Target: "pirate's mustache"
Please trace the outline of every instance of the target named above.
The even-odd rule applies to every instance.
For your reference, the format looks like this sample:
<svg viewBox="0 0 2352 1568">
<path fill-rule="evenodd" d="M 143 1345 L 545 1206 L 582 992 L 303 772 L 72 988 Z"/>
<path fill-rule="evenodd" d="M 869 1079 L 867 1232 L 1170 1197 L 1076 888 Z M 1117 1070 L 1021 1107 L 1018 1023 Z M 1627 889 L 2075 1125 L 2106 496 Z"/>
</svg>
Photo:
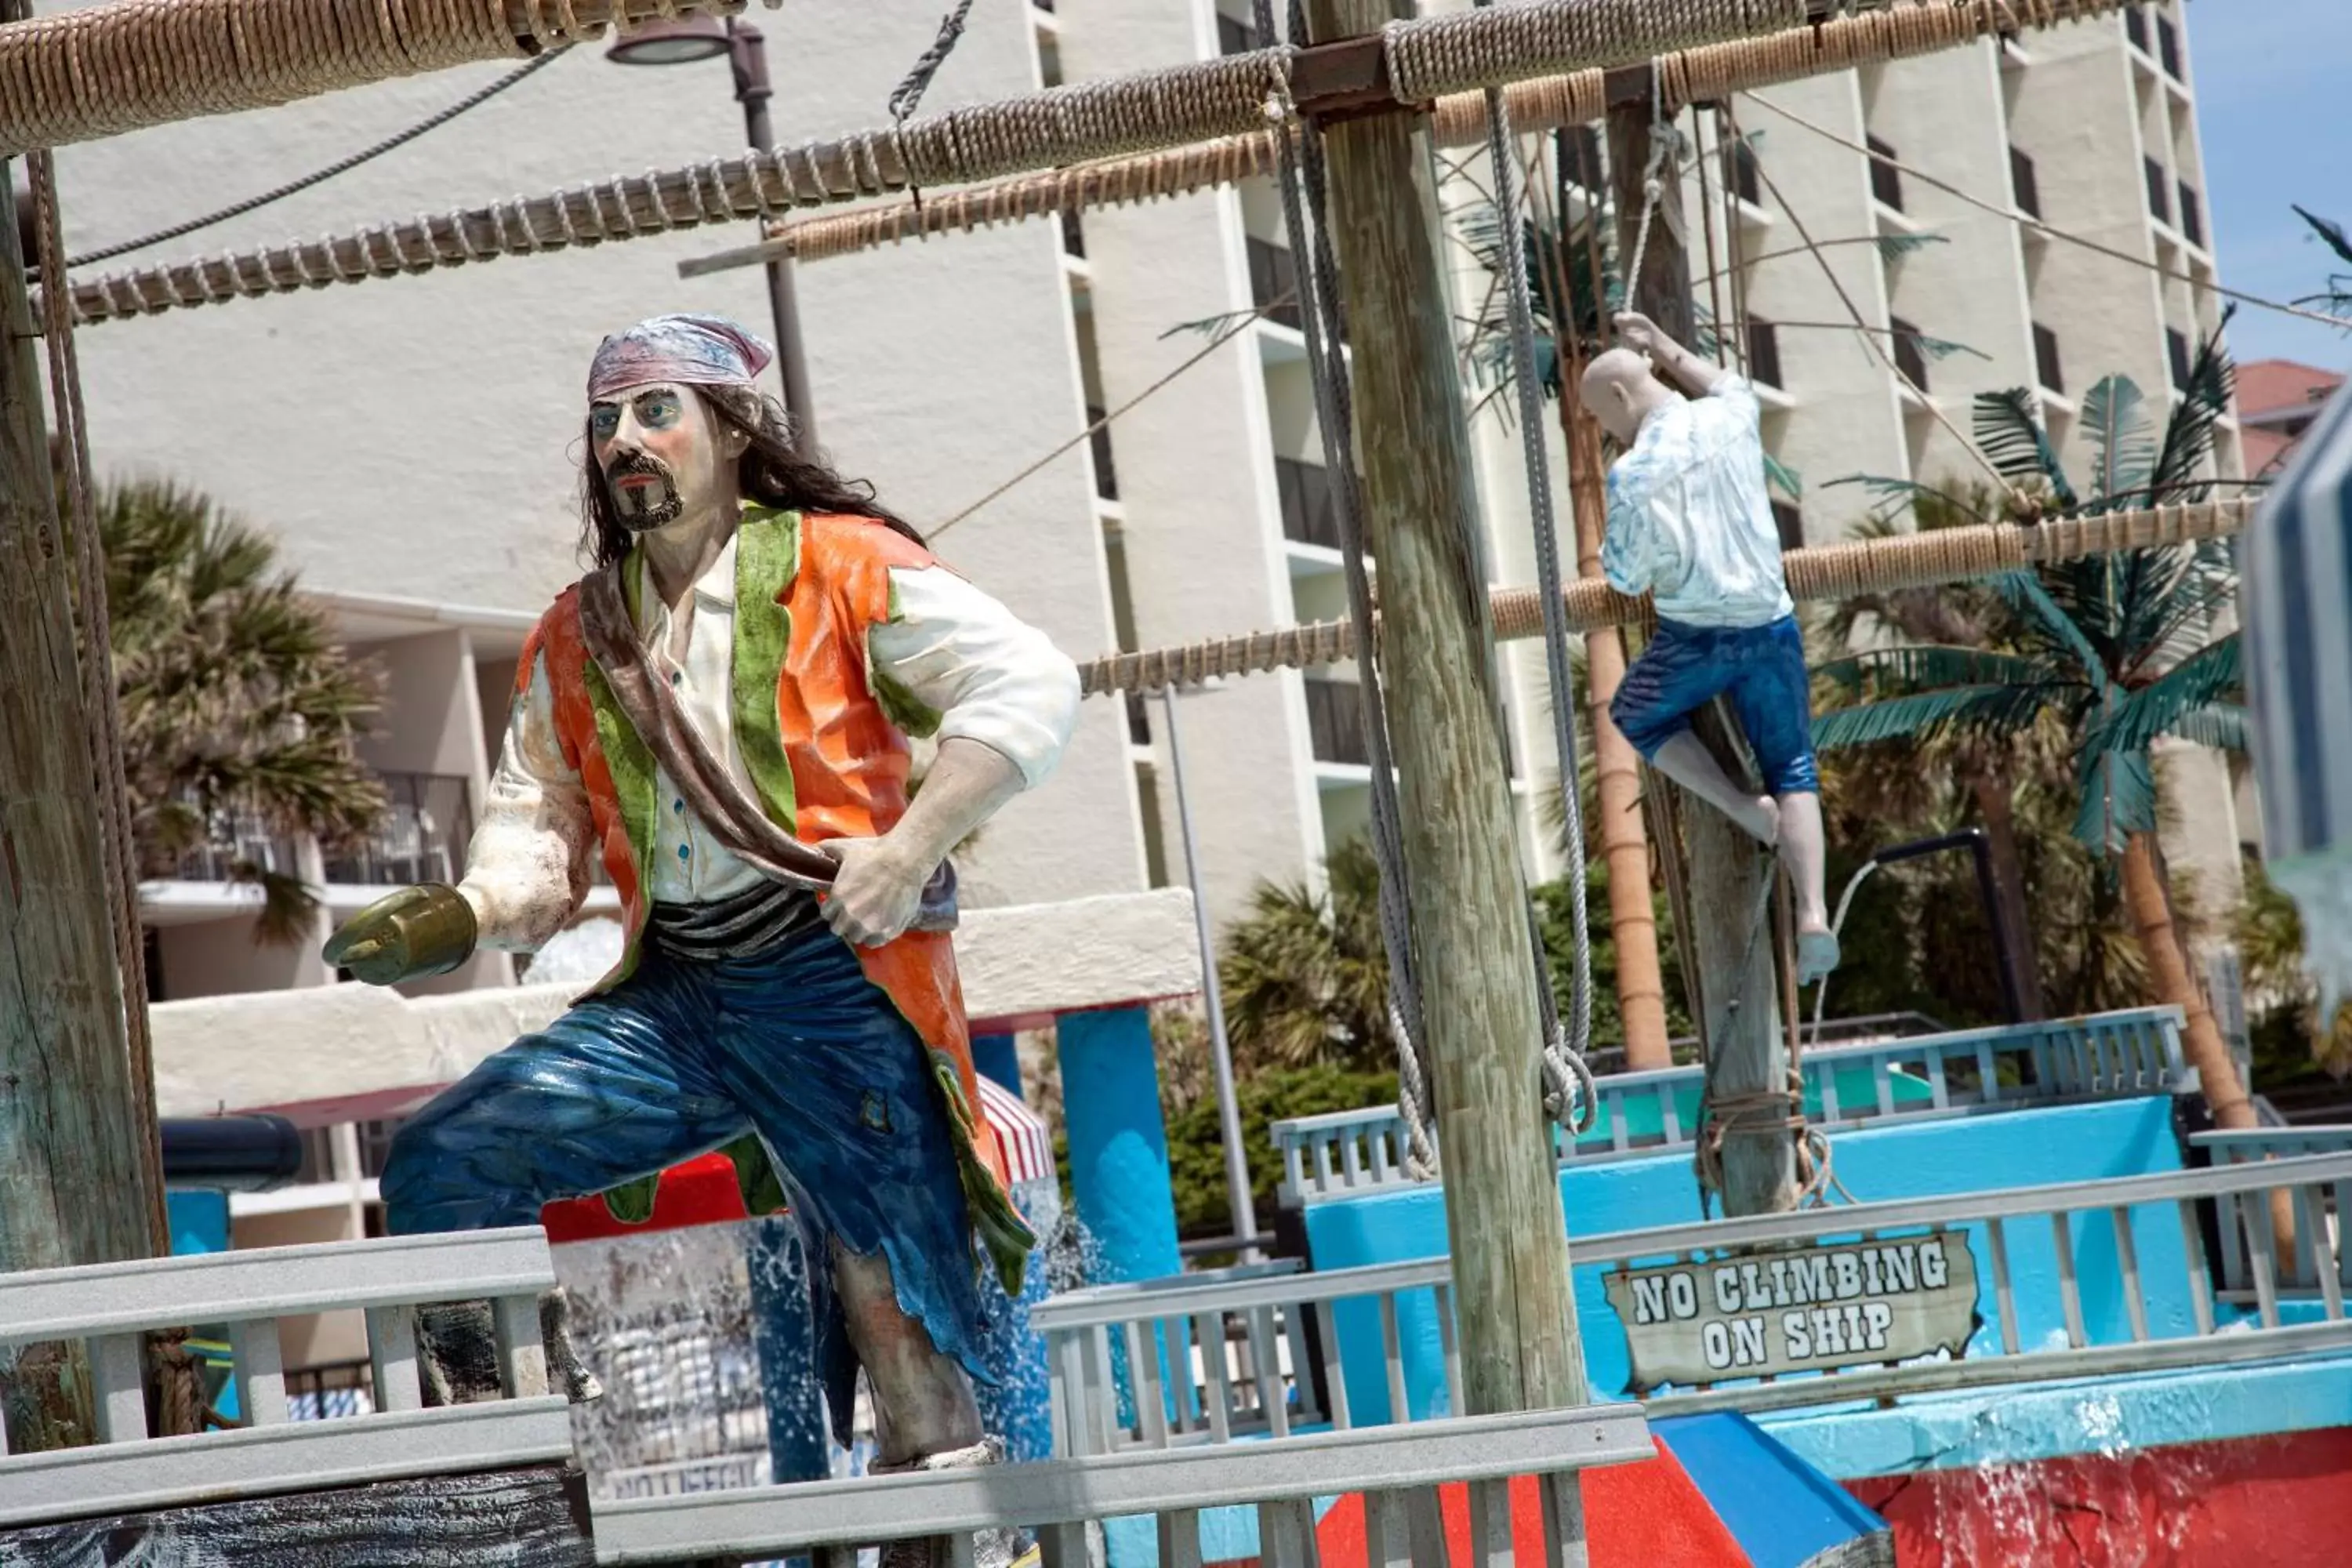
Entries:
<svg viewBox="0 0 2352 1568">
<path fill-rule="evenodd" d="M 665 463 L 651 454 L 640 450 L 623 453 L 608 464 L 605 472 L 609 482 L 616 482 L 625 477 L 642 475 L 659 479 L 674 491 L 677 489 L 673 473 Z"/>
</svg>

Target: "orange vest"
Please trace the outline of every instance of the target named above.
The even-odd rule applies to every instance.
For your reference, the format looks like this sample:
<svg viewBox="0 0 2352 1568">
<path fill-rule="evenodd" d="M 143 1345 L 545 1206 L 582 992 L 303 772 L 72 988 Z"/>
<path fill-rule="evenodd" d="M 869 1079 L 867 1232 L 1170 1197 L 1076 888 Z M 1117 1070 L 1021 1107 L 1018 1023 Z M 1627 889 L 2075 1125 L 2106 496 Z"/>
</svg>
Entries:
<svg viewBox="0 0 2352 1568">
<path fill-rule="evenodd" d="M 906 812 L 910 754 L 907 733 L 926 734 L 939 721 L 904 690 L 868 685 L 866 631 L 895 617 L 889 571 L 938 564 L 924 548 L 870 518 L 747 510 L 738 534 L 731 710 L 737 746 L 769 817 L 803 842 L 886 834 Z M 653 755 L 622 713 L 583 641 L 577 585 L 561 595 L 527 640 L 517 679 L 520 693 L 543 654 L 562 752 L 584 783 L 604 863 L 624 906 L 626 940 L 622 962 L 594 989 L 601 992 L 625 978 L 635 966 L 649 911 L 644 868 L 655 840 L 658 800 Z M 947 933 L 909 931 L 877 948 L 855 948 L 864 971 L 930 1048 L 973 1223 L 1013 1294 L 1034 1237 L 1007 1197 L 1007 1166 L 995 1130 L 976 1113 L 978 1089 L 952 948 Z M 622 577 L 635 612 L 637 574 L 625 565 Z"/>
</svg>

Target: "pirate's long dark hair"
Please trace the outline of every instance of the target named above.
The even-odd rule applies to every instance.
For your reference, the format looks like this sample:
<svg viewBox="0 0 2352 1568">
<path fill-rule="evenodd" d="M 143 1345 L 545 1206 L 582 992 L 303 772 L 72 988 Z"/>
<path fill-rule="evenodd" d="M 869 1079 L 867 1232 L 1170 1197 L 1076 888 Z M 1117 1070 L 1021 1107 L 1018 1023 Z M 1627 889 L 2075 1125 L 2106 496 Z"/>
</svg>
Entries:
<svg viewBox="0 0 2352 1568">
<path fill-rule="evenodd" d="M 792 446 L 786 413 L 776 400 L 747 386 L 693 386 L 720 425 L 744 434 L 751 444 L 740 460 L 739 487 L 745 500 L 767 507 L 812 512 L 861 515 L 871 518 L 919 544 L 923 539 L 913 527 L 877 502 L 870 481 L 847 479 L 820 459 L 800 456 Z M 599 569 L 620 562 L 630 551 L 635 536 L 623 525 L 604 475 L 593 458 L 594 437 L 592 426 L 583 430 L 581 554 Z"/>
</svg>

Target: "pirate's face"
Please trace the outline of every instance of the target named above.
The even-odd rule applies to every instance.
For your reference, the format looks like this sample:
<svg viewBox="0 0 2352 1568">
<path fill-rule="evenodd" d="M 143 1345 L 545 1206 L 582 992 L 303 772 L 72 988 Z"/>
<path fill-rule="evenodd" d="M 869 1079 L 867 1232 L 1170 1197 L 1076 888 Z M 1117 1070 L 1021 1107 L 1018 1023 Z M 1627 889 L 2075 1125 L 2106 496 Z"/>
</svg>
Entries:
<svg viewBox="0 0 2352 1568">
<path fill-rule="evenodd" d="M 688 515 L 699 515 L 726 491 L 727 465 L 741 455 L 742 439 L 719 423 L 707 402 L 680 384 L 655 382 L 619 390 L 592 404 L 589 424 L 594 456 L 621 523 L 634 532 L 655 531 Z"/>
</svg>

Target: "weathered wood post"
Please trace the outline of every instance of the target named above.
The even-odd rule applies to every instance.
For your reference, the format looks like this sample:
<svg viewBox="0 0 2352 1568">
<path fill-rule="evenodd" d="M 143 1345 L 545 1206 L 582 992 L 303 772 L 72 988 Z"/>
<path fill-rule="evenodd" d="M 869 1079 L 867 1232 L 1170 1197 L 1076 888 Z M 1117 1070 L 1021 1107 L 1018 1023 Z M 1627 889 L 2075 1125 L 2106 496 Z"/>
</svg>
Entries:
<svg viewBox="0 0 2352 1568">
<path fill-rule="evenodd" d="M 1789 1067 L 1774 976 L 1774 948 L 1765 900 L 1769 866 L 1755 841 L 1716 810 L 1685 791 L 1682 795 L 1690 868 L 1690 904 L 1705 1018 L 1699 1021 L 1713 1062 L 1713 1087 L 1720 1100 L 1758 1107 L 1718 1121 L 1735 1127 L 1722 1141 L 1723 1206 L 1727 1216 L 1790 1211 L 1798 1205 L 1796 1137 L 1784 1111 L 1767 1110 L 1752 1097 L 1786 1092 Z M 1644 64 L 1611 72 L 1607 79 L 1608 143 L 1620 258 L 1631 262 L 1645 204 L 1655 108 L 1650 67 Z M 1694 318 L 1679 180 L 1669 172 L 1655 201 L 1640 277 L 1627 281 L 1630 304 L 1679 342 L 1691 343 Z M 1720 700 L 1700 715 L 1694 728 L 1733 777 L 1758 788 Z M 1653 785 L 1672 788 L 1654 773 Z"/>
<path fill-rule="evenodd" d="M 81 691 L 68 578 L 71 552 L 55 505 L 26 270 L 13 215 L 16 166 L 0 168 L 0 325 L 8 340 L 0 358 L 0 1271 L 109 1262 L 150 1255 L 153 1173 L 147 1157 L 152 1129 L 138 1127 L 95 780 Z M 88 1373 L 59 1345 L 0 1353 L 9 1446 L 19 1450 L 59 1446 L 91 1433 Z"/>
<path fill-rule="evenodd" d="M 1433 1071 L 1466 1404 L 1476 1414 L 1564 1406 L 1587 1398 L 1557 1175 L 1539 1093 L 1538 974 L 1525 931 L 1528 897 L 1496 733 L 1488 594 L 1475 563 L 1476 513 L 1461 388 L 1439 258 L 1434 170 L 1427 136 L 1411 117 L 1391 113 L 1328 125 L 1329 214 L 1352 349 L 1356 440 L 1370 543 L 1380 564 L 1381 645 L 1401 795 L 1402 844 L 1413 896 L 1412 949 Z M 1368 34 L 1411 9 L 1402 0 L 1310 0 L 1315 41 Z M 1573 1561 L 1582 1563 L 1580 1515 L 1572 1521 Z"/>
</svg>

